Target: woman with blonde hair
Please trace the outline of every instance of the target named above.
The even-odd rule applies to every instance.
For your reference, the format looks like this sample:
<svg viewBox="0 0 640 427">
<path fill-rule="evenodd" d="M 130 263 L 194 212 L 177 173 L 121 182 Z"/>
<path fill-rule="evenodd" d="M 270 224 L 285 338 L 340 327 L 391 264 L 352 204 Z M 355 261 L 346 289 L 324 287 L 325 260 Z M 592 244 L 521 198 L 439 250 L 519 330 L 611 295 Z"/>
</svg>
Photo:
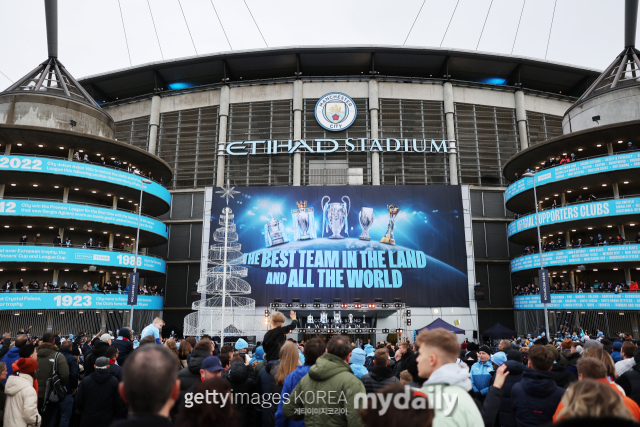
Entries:
<svg viewBox="0 0 640 427">
<path fill-rule="evenodd" d="M 592 357 L 601 360 L 604 364 L 606 368 L 607 374 L 607 378 L 610 382 L 614 382 L 617 377 L 615 369 L 615 365 L 612 358 L 607 351 L 601 348 L 595 347 L 591 347 L 584 350 L 583 357 Z"/>
<path fill-rule="evenodd" d="M 288 341 L 281 347 L 279 355 L 280 357 L 279 363 L 272 368 L 270 374 L 271 374 L 270 395 L 275 396 L 276 394 L 281 395 L 284 384 L 285 378 L 297 368 L 300 364 L 300 362 L 297 345 L 292 342 Z M 269 419 L 272 421 L 269 425 L 274 425 L 275 421 L 275 414 L 279 405 L 273 404 L 270 409 Z"/>
<path fill-rule="evenodd" d="M 177 365 L 176 366 L 178 370 L 182 369 L 182 364 L 178 353 L 178 349 L 176 343 L 174 339 L 167 339 L 164 344 L 164 347 L 170 350 L 173 355 L 175 356 Z"/>
<path fill-rule="evenodd" d="M 594 418 L 613 417 L 626 420 L 633 420 L 632 415 L 626 407 L 623 400 L 622 396 L 616 393 L 609 385 L 589 379 L 585 379 L 571 384 L 565 393 L 561 401 L 563 408 L 557 415 L 557 421 L 578 418 Z"/>
</svg>

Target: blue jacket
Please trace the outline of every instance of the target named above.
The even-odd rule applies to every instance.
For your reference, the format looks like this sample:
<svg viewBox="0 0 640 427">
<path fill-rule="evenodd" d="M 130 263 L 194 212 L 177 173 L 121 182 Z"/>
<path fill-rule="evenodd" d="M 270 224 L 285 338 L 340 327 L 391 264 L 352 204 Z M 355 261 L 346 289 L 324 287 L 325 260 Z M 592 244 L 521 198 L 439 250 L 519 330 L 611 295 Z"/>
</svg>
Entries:
<svg viewBox="0 0 640 427">
<path fill-rule="evenodd" d="M 474 392 L 480 392 L 484 396 L 488 393 L 491 379 L 492 377 L 490 372 L 493 371 L 493 365 L 490 360 L 484 363 L 479 361 L 472 365 L 470 372 L 470 378 L 472 383 L 472 387 Z"/>
<path fill-rule="evenodd" d="M 350 365 L 351 370 L 357 378 L 362 379 L 362 375 L 363 376 L 369 373 L 369 370 L 365 367 L 361 365 L 351 364 Z"/>
<path fill-rule="evenodd" d="M 275 416 L 275 427 L 304 427 L 304 420 L 298 421 L 293 421 L 286 418 L 283 413 L 283 402 L 293 391 L 299 382 L 308 372 L 311 366 L 307 365 L 299 366 L 285 378 L 280 401 Z"/>
<path fill-rule="evenodd" d="M 7 378 L 12 375 L 13 371 L 12 364 L 19 359 L 19 349 L 16 347 L 12 347 L 9 351 L 1 360 L 1 361 L 5 363 L 7 368 Z M 6 378 L 3 382 L 3 384 L 6 384 Z"/>
<path fill-rule="evenodd" d="M 619 361 L 623 360 L 620 351 L 618 351 L 614 350 L 611 354 L 611 358 L 613 359 L 614 363 L 614 364 Z"/>
<path fill-rule="evenodd" d="M 262 362 L 265 354 L 264 350 L 262 346 L 258 346 L 255 351 L 254 355 L 253 356 L 249 362 L 249 365 L 253 365 L 253 362 L 258 361 L 258 362 Z"/>
<path fill-rule="evenodd" d="M 67 395 L 71 395 L 72 391 L 78 388 L 79 373 L 79 369 L 78 364 L 76 359 L 69 350 L 59 350 L 64 356 L 69 367 L 69 377 L 66 386 L 67 391 Z"/>
<path fill-rule="evenodd" d="M 565 391 L 562 387 L 557 386 L 550 372 L 537 371 L 527 368 L 523 372 L 522 380 L 513 386 L 511 392 L 511 402 L 516 419 L 518 427 L 532 427 L 549 424 L 551 423 L 554 414 L 562 398 Z"/>
</svg>

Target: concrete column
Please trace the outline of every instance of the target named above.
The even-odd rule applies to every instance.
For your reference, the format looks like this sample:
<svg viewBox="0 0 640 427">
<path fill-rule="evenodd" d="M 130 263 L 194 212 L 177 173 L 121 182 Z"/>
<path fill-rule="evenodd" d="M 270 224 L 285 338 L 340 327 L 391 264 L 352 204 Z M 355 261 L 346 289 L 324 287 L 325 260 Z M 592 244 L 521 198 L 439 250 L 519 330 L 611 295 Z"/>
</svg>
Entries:
<svg viewBox="0 0 640 427">
<path fill-rule="evenodd" d="M 565 206 L 567 203 L 566 197 L 566 193 L 562 192 L 564 193 L 561 193 L 561 206 Z"/>
<path fill-rule="evenodd" d="M 5 184 L 0 184 L 0 198 L 1 200 L 4 196 L 5 188 Z"/>
<path fill-rule="evenodd" d="M 295 141 L 302 139 L 302 120 L 301 115 L 303 107 L 303 84 L 301 80 L 296 80 L 293 84 L 293 109 L 294 119 L 293 138 Z M 293 186 L 301 186 L 301 153 L 297 151 L 293 155 Z"/>
<path fill-rule="evenodd" d="M 154 95 L 151 100 L 151 108 L 149 126 L 149 138 L 148 151 L 155 155 L 156 153 L 157 137 L 160 117 L 160 113 L 161 97 L 157 95 Z"/>
<path fill-rule="evenodd" d="M 62 244 L 64 245 L 64 234 L 65 228 L 63 227 L 59 227 L 58 233 L 60 236 Z"/>
<path fill-rule="evenodd" d="M 111 233 L 109 235 L 109 241 L 108 246 L 109 250 L 111 250 L 113 249 L 114 239 L 114 235 L 115 234 Z"/>
<path fill-rule="evenodd" d="M 514 94 L 515 100 L 516 114 L 516 118 L 518 126 L 518 130 L 520 145 L 521 150 L 525 150 L 529 146 L 527 133 L 527 117 L 526 113 L 525 104 L 524 92 L 521 90 L 517 90 Z"/>
<path fill-rule="evenodd" d="M 217 163 L 216 186 L 220 187 L 225 184 L 225 164 L 226 156 L 227 128 L 229 109 L 229 86 L 225 85 L 221 87 L 220 94 L 219 117 L 219 137 L 218 146 Z"/>
<path fill-rule="evenodd" d="M 105 285 L 110 279 L 110 272 L 105 270 Z"/>
<path fill-rule="evenodd" d="M 113 196 L 113 201 L 112 205 L 113 209 L 117 209 L 117 202 L 118 200 L 116 196 Z"/>
<path fill-rule="evenodd" d="M 626 239 L 625 234 L 625 229 L 623 224 L 619 224 L 618 227 L 618 232 L 622 237 Z"/>
<path fill-rule="evenodd" d="M 69 148 L 68 151 L 68 155 L 67 160 L 71 161 L 72 159 L 73 161 L 74 148 Z"/>
<path fill-rule="evenodd" d="M 570 282 L 572 286 L 572 290 L 575 292 L 575 271 L 573 270 L 571 270 L 569 275 L 570 277 Z"/>
<path fill-rule="evenodd" d="M 379 110 L 378 93 L 378 83 L 376 79 L 373 78 L 369 80 L 369 102 L 370 124 L 371 138 L 375 139 L 379 138 L 378 125 L 378 114 Z M 380 166 L 379 153 L 376 151 L 371 151 L 371 165 L 372 185 L 380 185 Z"/>
<path fill-rule="evenodd" d="M 57 282 L 59 278 L 59 271 L 60 270 L 56 269 L 53 271 L 53 275 L 52 282 Z"/>
<path fill-rule="evenodd" d="M 619 194 L 619 188 L 618 183 L 613 183 L 612 186 L 614 197 L 615 199 L 619 199 L 620 195 Z"/>
<path fill-rule="evenodd" d="M 11 153 L 12 144 L 8 143 L 5 146 L 5 153 L 3 154 L 7 155 L 10 155 Z"/>
<path fill-rule="evenodd" d="M 613 147 L 612 143 L 607 143 L 607 151 L 608 155 L 613 155 L 613 150 L 612 146 Z"/>
<path fill-rule="evenodd" d="M 69 192 L 70 188 L 68 187 L 64 187 L 63 192 L 63 203 L 67 203 L 68 201 L 69 196 Z"/>
<path fill-rule="evenodd" d="M 454 116 L 455 112 L 453 94 L 453 88 L 451 82 L 445 82 L 443 86 L 444 110 L 446 123 L 446 136 L 450 147 L 449 156 L 449 181 L 451 185 L 459 185 L 458 177 L 456 140 Z"/>
<path fill-rule="evenodd" d="M 571 239 L 571 232 L 569 231 L 565 231 L 564 235 L 565 239 L 565 245 L 568 249 L 569 248 Z"/>
<path fill-rule="evenodd" d="M 625 281 L 628 286 L 631 282 L 632 282 L 630 269 L 629 268 L 625 268 L 624 271 L 625 277 Z"/>
</svg>

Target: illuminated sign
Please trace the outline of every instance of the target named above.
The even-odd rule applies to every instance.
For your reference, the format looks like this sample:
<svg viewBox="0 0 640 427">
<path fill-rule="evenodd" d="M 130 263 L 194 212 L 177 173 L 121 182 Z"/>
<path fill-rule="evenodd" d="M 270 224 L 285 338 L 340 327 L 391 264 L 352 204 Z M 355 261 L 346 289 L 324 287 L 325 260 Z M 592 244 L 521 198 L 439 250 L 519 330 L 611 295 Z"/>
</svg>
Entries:
<svg viewBox="0 0 640 427">
<path fill-rule="evenodd" d="M 608 245 L 574 249 L 560 250 L 542 253 L 543 263 L 545 268 L 554 266 L 573 265 L 596 263 L 621 262 L 627 262 L 640 260 L 640 245 L 633 244 L 629 245 Z M 540 268 L 540 259 L 539 254 L 532 254 L 513 259 L 510 264 L 512 273 L 525 270 Z"/>
<path fill-rule="evenodd" d="M 126 294 L 103 294 L 69 293 L 53 292 L 47 293 L 32 292 L 28 293 L 4 293 L 0 294 L 0 310 L 33 309 L 59 309 L 72 310 L 95 309 L 128 309 Z M 136 309 L 162 310 L 164 297 L 139 295 Z"/>
<path fill-rule="evenodd" d="M 629 309 L 640 310 L 640 293 L 622 293 L 618 294 L 612 293 L 555 293 L 551 295 L 551 302 L 547 304 L 548 309 Z M 514 307 L 516 310 L 537 309 L 543 309 L 543 306 L 538 295 L 514 296 Z"/>
</svg>

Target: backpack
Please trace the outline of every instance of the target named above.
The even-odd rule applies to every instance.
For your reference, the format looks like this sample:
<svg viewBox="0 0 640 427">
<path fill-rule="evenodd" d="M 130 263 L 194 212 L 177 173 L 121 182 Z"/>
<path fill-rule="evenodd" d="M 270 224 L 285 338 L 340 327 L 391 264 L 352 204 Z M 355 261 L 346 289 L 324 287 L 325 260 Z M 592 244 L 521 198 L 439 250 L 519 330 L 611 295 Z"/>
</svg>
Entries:
<svg viewBox="0 0 640 427">
<path fill-rule="evenodd" d="M 58 357 L 61 353 L 57 352 L 54 357 L 54 362 L 53 371 L 49 378 L 46 380 L 45 395 L 43 405 L 43 410 L 48 402 L 57 403 L 61 402 L 65 397 L 67 393 L 66 388 L 62 381 L 57 372 L 57 367 Z"/>
</svg>

